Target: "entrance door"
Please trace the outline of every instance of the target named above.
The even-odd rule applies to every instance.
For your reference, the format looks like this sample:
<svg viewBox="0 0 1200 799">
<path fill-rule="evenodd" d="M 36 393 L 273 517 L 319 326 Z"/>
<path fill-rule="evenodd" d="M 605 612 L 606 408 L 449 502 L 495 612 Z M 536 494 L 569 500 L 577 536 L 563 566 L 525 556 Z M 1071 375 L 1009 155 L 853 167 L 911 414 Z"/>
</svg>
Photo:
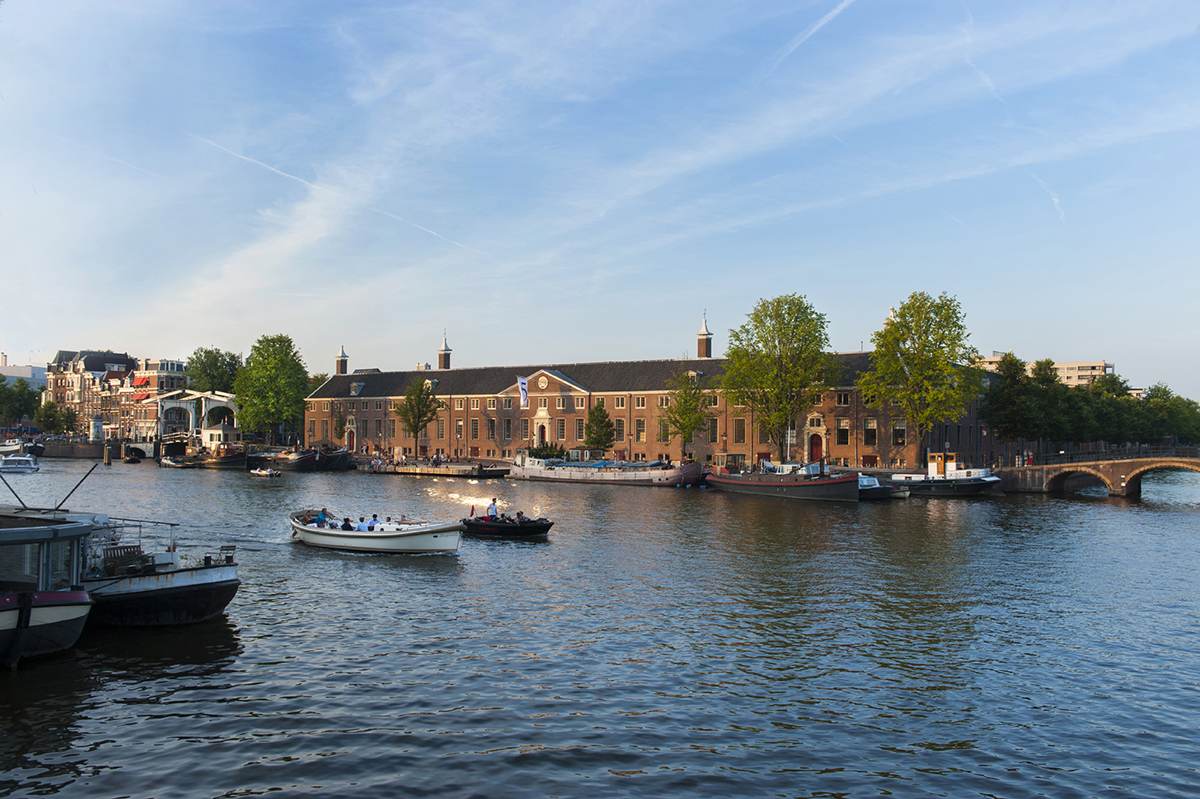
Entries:
<svg viewBox="0 0 1200 799">
<path fill-rule="evenodd" d="M 346 448 L 351 452 L 355 452 L 355 434 L 353 430 L 348 430 L 346 436 Z"/>
<path fill-rule="evenodd" d="M 810 436 L 810 461 L 819 461 L 823 456 L 823 440 L 821 435 L 815 433 Z"/>
</svg>

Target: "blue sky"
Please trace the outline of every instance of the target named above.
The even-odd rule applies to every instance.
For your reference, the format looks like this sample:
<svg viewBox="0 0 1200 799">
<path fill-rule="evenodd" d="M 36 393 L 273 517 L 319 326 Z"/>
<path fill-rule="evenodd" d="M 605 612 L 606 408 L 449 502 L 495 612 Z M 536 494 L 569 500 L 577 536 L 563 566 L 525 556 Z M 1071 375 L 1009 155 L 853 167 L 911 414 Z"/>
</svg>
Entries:
<svg viewBox="0 0 1200 799">
<path fill-rule="evenodd" d="M 1160 382 L 1200 400 L 1197 245 L 1200 241 L 1200 7 L 1193 2 L 831 0 L 757 3 L 657 2 L 224 2 L 9 0 L 0 5 L 0 267 L 7 310 L 0 318 L 0 344 L 12 363 L 44 362 L 58 349 L 111 348 L 142 357 L 185 358 L 199 345 L 247 353 L 259 335 L 285 333 L 294 338 L 311 372 L 330 371 L 342 345 L 356 368 L 406 369 L 435 359 L 445 330 L 456 367 L 691 356 L 705 310 L 718 355 L 759 298 L 801 292 L 827 317 L 834 350 L 859 350 L 911 291 L 957 296 L 977 349 L 1059 361 L 1108 359 L 1137 387 Z"/>
</svg>

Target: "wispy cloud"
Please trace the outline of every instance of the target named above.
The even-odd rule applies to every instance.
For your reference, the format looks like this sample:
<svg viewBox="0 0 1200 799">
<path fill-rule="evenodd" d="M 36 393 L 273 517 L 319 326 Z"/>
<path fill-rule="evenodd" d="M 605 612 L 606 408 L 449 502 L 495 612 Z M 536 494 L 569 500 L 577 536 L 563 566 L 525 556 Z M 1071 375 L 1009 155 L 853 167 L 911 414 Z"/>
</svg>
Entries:
<svg viewBox="0 0 1200 799">
<path fill-rule="evenodd" d="M 1059 196 L 1048 184 L 1035 174 L 1031 173 L 1031 175 L 1034 179 L 1050 198 L 1055 208 L 1058 212 L 1059 216 L 1061 222 L 1065 223 L 1065 212 L 1061 205 Z"/>
<path fill-rule="evenodd" d="M 783 61 L 805 42 L 852 4 L 855 0 L 841 0 L 835 7 L 818 20 L 795 37 L 776 54 L 769 63 L 760 78 L 764 78 L 774 72 Z"/>
</svg>

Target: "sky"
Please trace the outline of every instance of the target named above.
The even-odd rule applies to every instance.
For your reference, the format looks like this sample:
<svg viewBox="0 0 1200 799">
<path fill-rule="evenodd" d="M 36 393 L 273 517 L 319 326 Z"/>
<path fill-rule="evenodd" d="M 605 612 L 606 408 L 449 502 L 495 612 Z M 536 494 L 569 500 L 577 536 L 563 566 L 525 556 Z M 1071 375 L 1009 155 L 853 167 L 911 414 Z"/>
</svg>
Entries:
<svg viewBox="0 0 1200 799">
<path fill-rule="evenodd" d="M 1200 400 L 1195 344 L 1200 340 L 1200 6 L 1193 1 L 800 0 L 732 3 L 613 0 L 495 1 L 3 0 L 0 4 L 0 234 L 0 347 L 12 364 L 45 364 L 58 349 L 111 349 L 139 357 L 185 359 L 199 346 L 247 354 L 260 335 L 291 335 L 310 372 L 331 372 L 343 346 L 354 368 L 404 370 L 436 361 L 444 335 L 456 367 L 692 357 L 705 314 L 717 356 L 760 299 L 798 292 L 828 318 L 831 350 L 865 350 L 891 309 L 915 291 L 953 295 L 962 306 L 972 344 L 984 355 L 1010 350 L 1023 360 L 1108 361 L 1136 388 L 1162 383 Z"/>
</svg>

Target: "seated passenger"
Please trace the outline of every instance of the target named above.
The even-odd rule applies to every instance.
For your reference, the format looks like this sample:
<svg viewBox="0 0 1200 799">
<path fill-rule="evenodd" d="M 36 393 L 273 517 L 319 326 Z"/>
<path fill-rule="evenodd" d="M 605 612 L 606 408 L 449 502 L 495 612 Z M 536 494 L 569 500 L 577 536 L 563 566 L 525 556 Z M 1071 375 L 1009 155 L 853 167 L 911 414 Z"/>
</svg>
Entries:
<svg viewBox="0 0 1200 799">
<path fill-rule="evenodd" d="M 354 529 L 349 517 L 345 517 L 340 529 L 346 531 L 350 531 Z"/>
<path fill-rule="evenodd" d="M 370 528 L 368 526 L 365 517 L 360 517 L 358 524 L 354 527 L 355 531 L 361 531 L 359 532 L 369 531 Z"/>
</svg>

